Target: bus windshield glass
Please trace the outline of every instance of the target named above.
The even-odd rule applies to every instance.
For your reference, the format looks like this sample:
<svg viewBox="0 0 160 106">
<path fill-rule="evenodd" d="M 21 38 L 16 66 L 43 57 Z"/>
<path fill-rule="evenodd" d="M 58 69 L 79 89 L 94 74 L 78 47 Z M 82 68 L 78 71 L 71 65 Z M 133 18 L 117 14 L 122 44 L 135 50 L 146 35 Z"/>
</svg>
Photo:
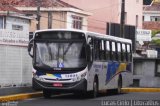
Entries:
<svg viewBox="0 0 160 106">
<path fill-rule="evenodd" d="M 35 44 L 36 50 L 35 66 L 41 68 L 77 68 L 81 68 L 86 66 L 86 59 L 85 42 L 86 44 L 85 38 L 83 39 L 78 39 L 81 37 L 78 37 L 79 35 L 75 35 L 73 40 L 72 37 L 73 35 L 66 34 L 66 36 L 64 33 L 66 32 L 61 33 L 64 34 L 65 36 L 61 37 L 63 36 L 58 35 L 59 33 L 55 32 L 58 34 L 56 35 L 60 37 L 57 37 L 57 39 L 54 35 L 55 38 L 49 37 L 49 36 L 45 38 L 40 40 L 41 37 L 38 37 L 38 38 L 40 41 L 37 40 Z M 82 33 L 81 36 L 82 38 Z M 75 37 L 77 36 L 77 38 Z"/>
</svg>

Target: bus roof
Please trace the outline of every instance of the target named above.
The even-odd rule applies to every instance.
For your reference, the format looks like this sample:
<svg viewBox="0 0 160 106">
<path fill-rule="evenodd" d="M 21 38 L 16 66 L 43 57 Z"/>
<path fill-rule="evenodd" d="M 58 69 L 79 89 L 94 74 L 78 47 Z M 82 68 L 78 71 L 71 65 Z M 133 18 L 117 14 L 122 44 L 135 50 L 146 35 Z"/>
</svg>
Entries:
<svg viewBox="0 0 160 106">
<path fill-rule="evenodd" d="M 80 32 L 85 34 L 88 35 L 95 37 L 102 38 L 106 39 L 113 40 L 126 43 L 131 43 L 133 42 L 129 39 L 118 37 L 113 36 L 109 35 L 107 35 L 99 33 L 88 31 L 79 30 L 73 29 L 45 29 L 43 30 L 39 30 L 35 31 L 35 33 L 40 32 L 54 31 L 67 31 Z"/>
</svg>

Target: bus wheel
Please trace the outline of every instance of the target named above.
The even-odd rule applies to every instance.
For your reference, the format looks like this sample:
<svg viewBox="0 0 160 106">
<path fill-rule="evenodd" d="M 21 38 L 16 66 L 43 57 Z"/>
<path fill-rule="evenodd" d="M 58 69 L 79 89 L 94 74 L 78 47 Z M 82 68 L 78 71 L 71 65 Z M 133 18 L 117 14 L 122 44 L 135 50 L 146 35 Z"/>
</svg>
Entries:
<svg viewBox="0 0 160 106">
<path fill-rule="evenodd" d="M 98 94 L 98 84 L 96 78 L 93 83 L 93 87 L 92 96 L 94 98 L 96 98 Z"/>
<path fill-rule="evenodd" d="M 51 98 L 52 92 L 49 90 L 43 89 L 43 94 L 44 98 Z"/>
<path fill-rule="evenodd" d="M 123 93 L 121 92 L 122 84 L 122 77 L 120 76 L 118 80 L 118 84 L 117 93 L 119 94 Z"/>
</svg>

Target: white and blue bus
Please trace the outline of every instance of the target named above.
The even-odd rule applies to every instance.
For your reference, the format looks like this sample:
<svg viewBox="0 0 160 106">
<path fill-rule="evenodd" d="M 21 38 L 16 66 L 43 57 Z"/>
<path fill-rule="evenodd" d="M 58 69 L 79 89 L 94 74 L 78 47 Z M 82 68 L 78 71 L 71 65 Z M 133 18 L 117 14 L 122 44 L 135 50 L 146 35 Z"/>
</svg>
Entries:
<svg viewBox="0 0 160 106">
<path fill-rule="evenodd" d="M 33 74 L 33 84 L 40 86 L 43 90 L 44 97 L 47 98 L 51 97 L 52 93 L 63 92 L 72 92 L 76 94 L 85 94 L 89 92 L 92 97 L 96 97 L 99 91 L 109 89 L 117 89 L 117 92 L 121 93 L 121 88 L 128 86 L 132 83 L 132 44 L 131 40 L 97 33 L 79 30 L 57 29 L 49 29 L 45 30 L 39 30 L 35 32 L 33 37 L 30 41 L 28 46 L 28 50 L 29 54 L 32 58 L 33 62 L 33 67 L 35 70 Z M 31 51 L 32 48 L 32 53 Z"/>
</svg>

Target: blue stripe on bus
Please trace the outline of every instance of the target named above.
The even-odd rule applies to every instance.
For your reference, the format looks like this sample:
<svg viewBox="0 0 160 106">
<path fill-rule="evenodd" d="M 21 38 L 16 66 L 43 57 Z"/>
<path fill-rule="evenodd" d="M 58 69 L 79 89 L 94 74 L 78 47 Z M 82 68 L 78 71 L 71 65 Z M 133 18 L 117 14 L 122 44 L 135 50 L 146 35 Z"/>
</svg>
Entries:
<svg viewBox="0 0 160 106">
<path fill-rule="evenodd" d="M 112 76 L 113 78 L 115 74 L 119 72 L 126 71 L 131 72 L 132 70 L 132 63 L 127 63 L 113 62 L 108 62 L 108 67 L 106 71 L 107 71 L 106 80 L 106 82 L 110 81 L 112 78 Z"/>
<path fill-rule="evenodd" d="M 108 65 L 107 72 L 106 81 L 108 81 L 115 75 L 117 70 L 119 67 L 120 63 L 116 62 L 109 62 Z"/>
</svg>

